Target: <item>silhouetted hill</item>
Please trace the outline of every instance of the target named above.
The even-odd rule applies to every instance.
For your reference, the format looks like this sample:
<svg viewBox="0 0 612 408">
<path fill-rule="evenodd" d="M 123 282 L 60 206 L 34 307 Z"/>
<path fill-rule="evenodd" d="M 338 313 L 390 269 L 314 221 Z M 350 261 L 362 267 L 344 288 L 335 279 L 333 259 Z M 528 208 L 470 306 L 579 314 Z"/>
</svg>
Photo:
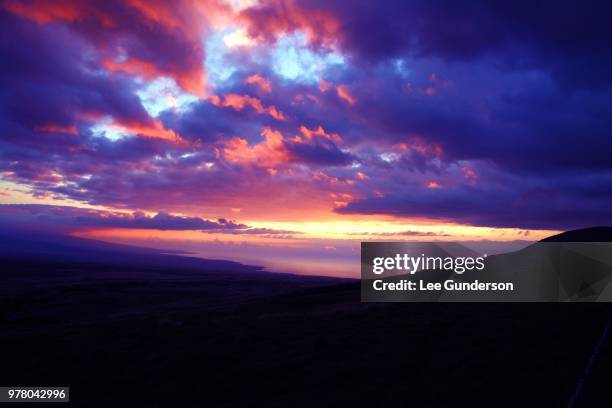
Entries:
<svg viewBox="0 0 612 408">
<path fill-rule="evenodd" d="M 612 242 L 612 227 L 604 226 L 599 226 L 597 227 L 593 227 L 582 229 L 567 231 L 541 240 L 540 242 Z"/>
<path fill-rule="evenodd" d="M 254 272 L 261 271 L 262 267 L 245 265 L 233 261 L 204 259 L 180 255 L 189 255 L 178 251 L 162 250 L 110 243 L 106 242 L 61 235 L 35 235 L 20 231 L 5 230 L 0 232 L 0 259 L 5 266 L 11 263 L 36 262 L 48 265 L 59 263 L 68 264 L 84 264 L 100 266 L 143 267 L 158 269 L 174 269 L 206 271 L 215 271 Z"/>
</svg>

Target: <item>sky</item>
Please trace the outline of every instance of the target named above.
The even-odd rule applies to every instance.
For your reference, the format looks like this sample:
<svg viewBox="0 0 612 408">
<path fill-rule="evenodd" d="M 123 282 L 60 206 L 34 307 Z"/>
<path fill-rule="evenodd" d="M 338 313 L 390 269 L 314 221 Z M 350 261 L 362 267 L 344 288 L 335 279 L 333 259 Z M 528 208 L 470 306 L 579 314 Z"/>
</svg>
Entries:
<svg viewBox="0 0 612 408">
<path fill-rule="evenodd" d="M 605 3 L 518 1 L 509 3 L 438 1 L 296 1 L 238 0 L 14 1 L 0 1 L 0 17 L 4 34 L 0 39 L 0 221 L 77 236 L 188 251 L 196 254 L 265 264 L 273 269 L 306 273 L 348 275 L 355 273 L 360 240 L 426 240 L 520 242 L 540 239 L 559 231 L 612 223 L 612 60 L 610 6 Z"/>
</svg>

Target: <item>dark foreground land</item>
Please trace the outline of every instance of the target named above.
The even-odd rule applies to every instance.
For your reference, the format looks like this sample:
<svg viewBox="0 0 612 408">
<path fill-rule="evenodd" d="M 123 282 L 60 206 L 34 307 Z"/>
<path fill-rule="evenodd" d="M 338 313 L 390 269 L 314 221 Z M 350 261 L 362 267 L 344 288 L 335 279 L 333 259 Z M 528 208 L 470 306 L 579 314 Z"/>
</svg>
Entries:
<svg viewBox="0 0 612 408">
<path fill-rule="evenodd" d="M 29 244 L 27 252 L 22 242 L 4 237 L 0 249 L 1 274 L 0 283 L 0 385 L 70 385 L 72 407 L 193 407 L 290 406 L 295 407 L 352 406 L 521 406 L 566 407 L 604 330 L 612 309 L 608 304 L 360 304 L 358 281 L 264 273 L 257 269 L 227 262 L 196 260 L 112 246 L 94 247 L 73 240 L 59 247 Z M 598 351 L 576 401 L 576 407 L 611 407 L 612 339 L 608 338 Z"/>
</svg>

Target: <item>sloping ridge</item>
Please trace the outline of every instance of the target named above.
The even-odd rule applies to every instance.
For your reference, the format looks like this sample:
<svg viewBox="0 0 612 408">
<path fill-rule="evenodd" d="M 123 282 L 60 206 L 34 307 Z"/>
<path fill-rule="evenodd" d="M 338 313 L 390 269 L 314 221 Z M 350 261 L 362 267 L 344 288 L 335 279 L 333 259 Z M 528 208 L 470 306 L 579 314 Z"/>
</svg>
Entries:
<svg viewBox="0 0 612 408">
<path fill-rule="evenodd" d="M 593 227 L 568 231 L 543 239 L 539 242 L 612 242 L 612 227 L 608 226 L 596 226 L 598 227 Z"/>
<path fill-rule="evenodd" d="M 246 265 L 231 261 L 198 258 L 179 255 L 181 252 L 160 250 L 105 242 L 101 241 L 58 235 L 42 235 L 34 236 L 16 231 L 1 231 L 0 236 L 0 259 L 4 262 L 22 262 L 26 260 L 30 262 L 55 263 L 72 263 L 121 266 L 134 266 L 158 269 L 173 269 L 192 270 L 248 272 L 261 271 L 262 267 Z"/>
</svg>

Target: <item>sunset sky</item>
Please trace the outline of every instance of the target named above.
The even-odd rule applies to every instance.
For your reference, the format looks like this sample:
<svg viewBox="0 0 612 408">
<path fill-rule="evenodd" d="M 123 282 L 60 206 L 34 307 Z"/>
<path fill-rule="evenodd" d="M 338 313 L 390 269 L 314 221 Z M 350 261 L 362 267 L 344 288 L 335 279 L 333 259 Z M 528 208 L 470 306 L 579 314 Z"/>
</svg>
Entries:
<svg viewBox="0 0 612 408">
<path fill-rule="evenodd" d="M 610 10 L 530 1 L 497 6 L 490 2 L 422 1 L 267 1 L 247 0 L 7 1 L 0 2 L 3 35 L 0 39 L 0 219 L 44 231 L 193 252 L 199 255 L 264 263 L 290 271 L 345 274 L 359 266 L 354 261 L 360 240 L 536 240 L 561 230 L 612 223 L 612 56 Z"/>
</svg>

